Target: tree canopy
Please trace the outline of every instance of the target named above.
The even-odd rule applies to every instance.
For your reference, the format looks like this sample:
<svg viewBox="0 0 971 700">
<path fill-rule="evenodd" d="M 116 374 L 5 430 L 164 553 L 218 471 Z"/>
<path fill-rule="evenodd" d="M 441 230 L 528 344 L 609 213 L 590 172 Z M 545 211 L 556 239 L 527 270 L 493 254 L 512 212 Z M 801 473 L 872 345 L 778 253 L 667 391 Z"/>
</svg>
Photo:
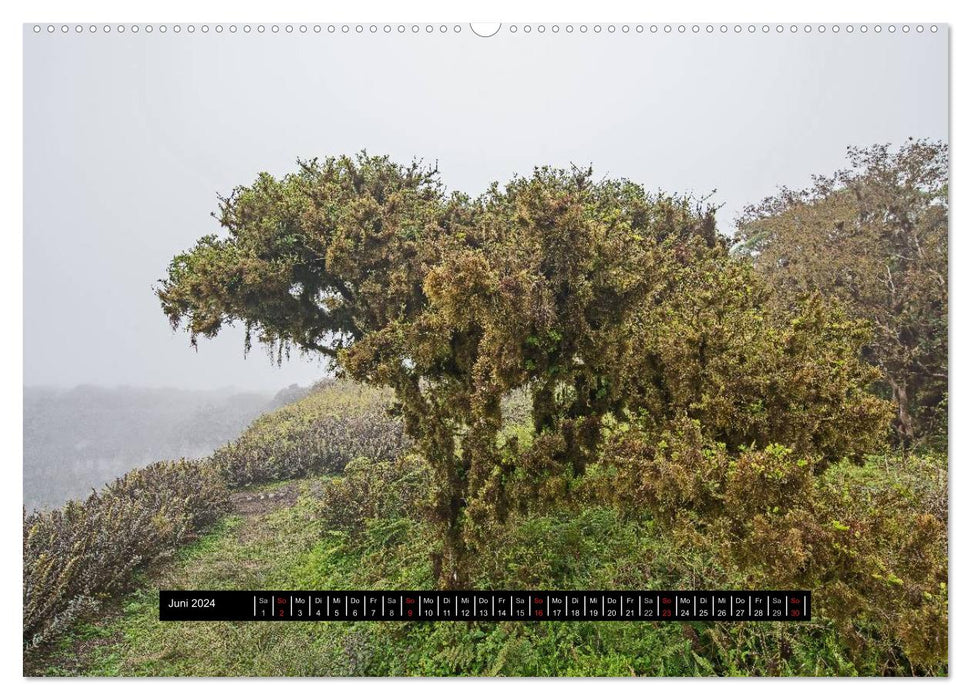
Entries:
<svg viewBox="0 0 971 700">
<path fill-rule="evenodd" d="M 882 370 L 882 382 L 898 407 L 896 427 L 905 444 L 933 435 L 946 439 L 948 268 L 948 148 L 945 143 L 913 140 L 897 150 L 885 145 L 848 149 L 849 167 L 826 177 L 815 177 L 812 186 L 803 190 L 781 189 L 778 194 L 748 208 L 739 222 L 737 249 L 751 253 L 757 270 L 777 292 L 779 302 L 790 307 L 809 294 L 820 292 L 841 302 L 853 315 L 871 322 L 874 334 L 866 346 L 867 358 Z"/>
<path fill-rule="evenodd" d="M 330 357 L 339 372 L 362 382 L 393 388 L 407 430 L 436 475 L 433 518 L 440 525 L 442 546 L 434 565 L 442 586 L 465 585 L 465 558 L 483 546 L 487 523 L 501 521 L 510 510 L 568 493 L 572 481 L 600 458 L 605 435 L 626 424 L 657 438 L 683 420 L 695 421 L 706 437 L 734 451 L 783 443 L 819 470 L 832 460 L 860 455 L 874 446 L 888 417 L 886 404 L 865 390 L 878 374 L 859 357 L 869 337 L 865 325 L 813 294 L 780 313 L 770 302 L 771 291 L 745 258 L 732 257 L 716 231 L 713 211 L 702 200 L 651 192 L 625 179 L 594 179 L 592 170 L 541 168 L 475 197 L 446 191 L 435 169 L 416 161 L 403 167 L 384 157 L 361 155 L 303 162 L 295 173 L 278 178 L 265 174 L 222 199 L 218 218 L 226 234 L 201 238 L 193 249 L 175 257 L 156 292 L 174 328 L 184 324 L 193 338 L 216 335 L 226 323 L 242 322 L 251 338 L 271 348 L 279 361 L 293 348 Z M 528 393 L 534 429 L 529 440 L 503 436 L 502 398 L 517 389 Z"/>
</svg>

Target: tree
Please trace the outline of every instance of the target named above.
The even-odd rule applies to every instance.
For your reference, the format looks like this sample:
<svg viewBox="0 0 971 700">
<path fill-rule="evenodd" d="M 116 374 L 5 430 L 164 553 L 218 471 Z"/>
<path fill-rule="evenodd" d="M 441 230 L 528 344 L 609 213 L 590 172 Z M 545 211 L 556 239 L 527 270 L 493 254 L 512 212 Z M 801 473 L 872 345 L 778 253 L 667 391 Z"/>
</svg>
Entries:
<svg viewBox="0 0 971 700">
<path fill-rule="evenodd" d="M 596 457 L 606 428 L 639 412 L 656 412 L 659 421 L 686 413 L 705 421 L 713 409 L 703 400 L 713 390 L 705 383 L 735 371 L 719 360 L 725 353 L 779 361 L 765 369 L 756 360 L 745 365 L 747 372 L 776 372 L 766 383 L 715 402 L 724 413 L 715 428 L 730 433 L 731 412 L 767 391 L 787 395 L 777 405 L 816 416 L 802 423 L 805 441 L 826 457 L 862 451 L 883 415 L 880 402 L 859 390 L 870 378 L 856 356 L 860 333 L 835 333 L 818 304 L 797 343 L 755 352 L 745 344 L 764 341 L 772 321 L 748 262 L 731 259 L 716 232 L 712 210 L 689 198 L 650 193 L 626 180 L 593 180 L 591 170 L 540 168 L 476 198 L 446 193 L 435 170 L 416 162 L 406 167 L 363 154 L 302 163 L 298 172 L 279 179 L 264 174 L 222 200 L 219 220 L 229 235 L 203 237 L 192 250 L 175 257 L 157 291 L 172 326 L 186 325 L 192 337 L 216 335 L 224 324 L 242 320 L 250 337 L 271 348 L 279 362 L 292 347 L 330 357 L 339 371 L 359 381 L 393 388 L 406 429 L 433 470 L 435 486 L 432 514 L 442 545 L 433 565 L 442 586 L 468 585 L 469 559 L 488 537 L 488 524 L 502 521 L 513 504 L 526 505 L 538 494 L 566 490 Z M 502 439 L 502 398 L 514 389 L 529 392 L 534 434 L 528 444 Z M 813 391 L 783 377 L 789 355 L 839 377 L 835 385 Z M 772 441 L 793 434 L 783 415 L 734 430 L 736 443 Z M 748 335 L 734 334 L 726 327 L 739 319 L 696 310 L 718 303 L 703 290 L 709 285 L 731 295 L 726 305 L 758 327 Z M 695 322 L 701 323 L 676 349 L 664 333 Z M 699 364 L 694 393 L 671 387 Z M 843 422 L 845 430 L 828 438 L 822 433 Z"/>
<path fill-rule="evenodd" d="M 827 177 L 815 177 L 811 188 L 799 191 L 783 188 L 778 194 L 748 208 L 739 221 L 736 249 L 753 255 L 755 267 L 779 293 L 779 299 L 788 306 L 817 291 L 840 301 L 855 315 L 871 322 L 874 334 L 866 349 L 867 358 L 882 370 L 882 384 L 897 406 L 895 426 L 904 445 L 937 433 L 946 434 L 947 358 L 947 328 L 948 148 L 945 143 L 913 140 L 895 151 L 886 145 L 848 149 L 850 167 Z"/>
</svg>

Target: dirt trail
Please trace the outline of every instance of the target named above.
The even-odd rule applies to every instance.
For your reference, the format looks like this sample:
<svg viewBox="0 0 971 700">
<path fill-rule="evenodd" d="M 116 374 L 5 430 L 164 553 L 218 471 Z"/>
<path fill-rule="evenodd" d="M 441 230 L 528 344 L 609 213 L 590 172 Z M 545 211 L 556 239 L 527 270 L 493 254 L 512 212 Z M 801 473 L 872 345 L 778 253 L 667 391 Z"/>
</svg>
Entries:
<svg viewBox="0 0 971 700">
<path fill-rule="evenodd" d="M 296 503 L 300 492 L 299 482 L 288 482 L 275 489 L 255 492 L 236 492 L 231 495 L 232 512 L 244 516 L 251 516 L 264 514 L 268 512 L 292 506 Z"/>
<path fill-rule="evenodd" d="M 24 673 L 29 676 L 67 675 L 72 676 L 83 675 L 90 661 L 102 648 L 124 644 L 121 631 L 115 631 L 107 635 L 94 635 L 80 634 L 72 635 L 68 643 L 55 644 L 25 660 Z M 245 520 L 236 528 L 234 537 L 243 542 L 259 538 L 264 525 L 263 516 L 295 505 L 301 493 L 301 481 L 280 483 L 272 488 L 230 493 L 230 516 L 240 516 Z M 146 581 L 149 588 L 166 587 L 162 583 L 178 569 L 183 577 L 197 567 L 211 566 L 213 562 L 205 561 L 180 565 L 172 558 L 166 558 L 149 564 L 141 573 L 142 580 Z M 123 606 L 129 595 L 125 594 L 106 602 L 87 624 L 100 628 L 109 628 L 123 613 Z"/>
</svg>

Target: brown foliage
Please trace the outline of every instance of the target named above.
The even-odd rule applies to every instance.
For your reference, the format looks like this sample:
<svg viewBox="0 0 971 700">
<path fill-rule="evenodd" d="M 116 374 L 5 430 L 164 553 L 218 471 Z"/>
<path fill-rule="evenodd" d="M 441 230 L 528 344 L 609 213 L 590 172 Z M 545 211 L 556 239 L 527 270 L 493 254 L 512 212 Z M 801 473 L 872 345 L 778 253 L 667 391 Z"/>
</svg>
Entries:
<svg viewBox="0 0 971 700">
<path fill-rule="evenodd" d="M 389 415 L 392 397 L 389 393 L 345 382 L 334 382 L 317 386 L 309 396 L 296 403 L 261 416 L 237 439 L 215 452 L 210 459 L 230 488 L 321 474 L 339 474 L 351 460 L 361 457 L 379 461 L 395 459 L 410 447 L 401 420 Z"/>
<path fill-rule="evenodd" d="M 136 569 L 167 555 L 196 537 L 200 530 L 214 523 L 226 510 L 229 501 L 223 483 L 212 470 L 197 462 L 159 462 L 130 472 L 82 501 L 70 501 L 61 509 L 25 514 L 23 521 L 23 629 L 25 652 L 51 639 L 83 614 L 97 609 L 103 600 L 126 589 Z"/>
<path fill-rule="evenodd" d="M 785 189 L 748 210 L 739 222 L 737 249 L 753 253 L 755 267 L 777 292 L 781 303 L 790 305 L 805 295 L 820 292 L 843 303 L 854 316 L 868 320 L 874 332 L 866 347 L 868 359 L 882 370 L 882 385 L 899 407 L 895 426 L 905 442 L 933 436 L 946 440 L 948 273 L 948 148 L 945 143 L 912 140 L 897 150 L 885 145 L 847 149 L 851 166 L 828 177 L 815 177 L 813 187 L 800 191 Z"/>
<path fill-rule="evenodd" d="M 818 476 L 813 476 L 811 463 L 787 447 L 775 444 L 736 452 L 705 438 L 698 422 L 684 421 L 656 440 L 635 427 L 612 436 L 605 451 L 597 496 L 630 513 L 646 509 L 664 523 L 667 537 L 699 558 L 710 556 L 725 577 L 708 585 L 729 588 L 812 589 L 816 616 L 834 627 L 851 658 L 882 656 L 886 661 L 885 673 L 913 673 L 947 664 L 947 518 L 927 492 L 946 493 L 946 480 L 936 459 L 902 455 L 881 470 L 873 464 L 856 468 L 847 461 Z M 880 645 L 879 654 L 865 646 Z"/>
<path fill-rule="evenodd" d="M 202 238 L 194 249 L 175 258 L 157 293 L 173 325 L 185 324 L 192 336 L 216 334 L 224 324 L 240 320 L 280 357 L 289 346 L 332 357 L 341 372 L 361 382 L 393 389 L 406 429 L 435 475 L 434 514 L 443 548 L 436 561 L 442 586 L 464 585 L 468 557 L 487 542 L 490 522 L 502 521 L 513 504 L 563 496 L 597 456 L 606 426 L 643 414 L 659 431 L 684 415 L 701 421 L 711 436 L 735 446 L 783 442 L 821 459 L 858 454 L 875 441 L 885 405 L 863 393 L 872 376 L 856 355 L 865 332 L 817 301 L 780 319 L 770 313 L 764 289 L 741 260 L 731 258 L 716 235 L 713 212 L 703 201 L 648 192 L 627 180 L 593 180 L 592 170 L 539 168 L 475 199 L 459 194 L 447 195 L 434 170 L 415 163 L 407 167 L 365 155 L 302 163 L 300 172 L 278 180 L 265 174 L 224 200 L 220 220 L 229 236 Z M 534 437 L 529 444 L 502 440 L 502 399 L 514 390 L 528 393 Z"/>
</svg>

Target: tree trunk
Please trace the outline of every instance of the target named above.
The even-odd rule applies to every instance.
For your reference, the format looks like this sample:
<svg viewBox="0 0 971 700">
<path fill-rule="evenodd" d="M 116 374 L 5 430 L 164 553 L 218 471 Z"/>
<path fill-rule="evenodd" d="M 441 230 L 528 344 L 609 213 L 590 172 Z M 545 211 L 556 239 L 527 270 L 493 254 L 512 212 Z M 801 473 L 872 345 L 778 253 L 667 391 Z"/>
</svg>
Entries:
<svg viewBox="0 0 971 700">
<path fill-rule="evenodd" d="M 906 382 L 898 382 L 890 380 L 895 402 L 897 403 L 898 413 L 895 426 L 900 437 L 905 447 L 910 445 L 914 437 L 913 419 L 910 412 L 909 405 L 909 397 Z"/>
<path fill-rule="evenodd" d="M 462 589 L 467 587 L 466 547 L 459 522 L 449 523 L 443 542 L 443 569 L 438 579 L 442 588 L 455 590 Z"/>
<path fill-rule="evenodd" d="M 465 503 L 463 484 L 458 465 L 449 459 L 448 465 L 438 470 L 439 482 L 444 484 L 436 497 L 435 517 L 440 548 L 432 555 L 433 573 L 439 587 L 445 590 L 464 588 L 467 583 L 467 574 L 466 561 L 467 549 L 463 531 L 462 517 Z"/>
</svg>

